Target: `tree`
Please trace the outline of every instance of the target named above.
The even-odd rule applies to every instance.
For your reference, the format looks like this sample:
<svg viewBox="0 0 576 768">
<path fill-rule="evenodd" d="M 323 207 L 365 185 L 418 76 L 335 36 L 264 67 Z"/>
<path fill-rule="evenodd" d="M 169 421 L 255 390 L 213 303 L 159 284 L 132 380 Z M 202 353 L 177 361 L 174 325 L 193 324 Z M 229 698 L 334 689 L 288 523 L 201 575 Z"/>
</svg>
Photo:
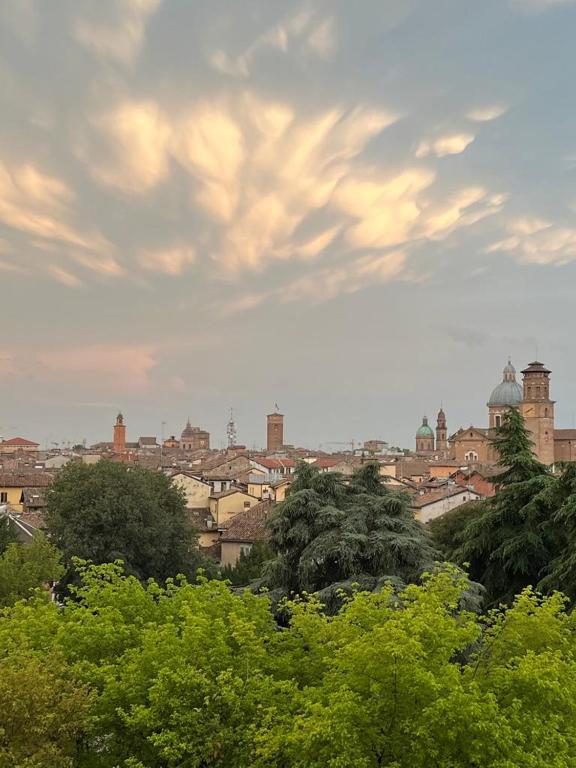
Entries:
<svg viewBox="0 0 576 768">
<path fill-rule="evenodd" d="M 10 543 L 17 543 L 17 538 L 11 525 L 10 520 L 6 517 L 0 517 L 0 556 L 4 553 Z"/>
<path fill-rule="evenodd" d="M 88 688 L 77 683 L 70 677 L 70 670 L 61 656 L 52 654 L 40 655 L 21 648 L 19 653 L 12 653 L 0 659 L 0 766 L 15 768 L 72 768 L 77 765 L 81 752 L 81 738 L 89 727 L 92 695 Z"/>
<path fill-rule="evenodd" d="M 469 501 L 428 522 L 427 528 L 435 545 L 446 562 L 455 562 L 457 551 L 463 540 L 464 531 L 470 522 L 475 519 L 483 508 L 482 503 L 477 501 Z"/>
<path fill-rule="evenodd" d="M 495 478 L 497 494 L 477 506 L 478 512 L 458 536 L 461 542 L 454 554 L 457 563 L 469 563 L 471 577 L 483 584 L 487 591 L 488 605 L 496 605 L 500 602 L 511 603 L 515 596 L 528 585 L 536 586 L 547 572 L 548 566 L 561 545 L 558 529 L 552 522 L 555 500 L 556 478 L 537 460 L 532 451 L 532 443 L 521 414 L 515 409 L 509 409 L 503 418 L 501 427 L 497 428 L 494 444 L 499 453 L 500 474 Z"/>
<path fill-rule="evenodd" d="M 573 619 L 561 594 L 543 598 L 527 588 L 508 609 L 496 610 L 484 617 L 459 609 L 469 585 L 463 573 L 450 568 L 399 590 L 387 585 L 378 593 L 354 593 L 335 616 L 327 615 L 318 596 L 298 597 L 287 606 L 291 622 L 279 632 L 266 598 L 232 591 L 223 582 L 202 579 L 196 584 L 169 580 L 165 586 L 123 575 L 118 565 L 82 566 L 75 598 L 59 606 L 36 598 L 0 611 L 0 766 L 20 768 L 273 768 L 431 768 L 505 768 L 516 766 L 567 768 L 576 764 L 576 636 Z"/>
<path fill-rule="evenodd" d="M 36 589 L 43 587 L 47 590 L 47 586 L 58 580 L 64 571 L 61 561 L 61 554 L 46 538 L 42 533 L 37 533 L 30 544 L 10 543 L 0 559 L 0 606 L 9 606 L 22 599 L 30 597 Z"/>
<path fill-rule="evenodd" d="M 58 475 L 47 496 L 47 527 L 52 539 L 63 553 L 69 570 L 73 556 L 99 564 L 122 559 L 128 572 L 143 580 L 152 577 L 160 581 L 179 573 L 193 574 L 202 561 L 196 547 L 195 536 L 187 520 L 184 495 L 165 475 L 140 468 L 129 468 L 122 464 L 103 461 L 91 466 L 71 462 Z M 73 578 L 70 569 L 67 579 Z"/>
<path fill-rule="evenodd" d="M 264 541 L 258 541 L 253 544 L 248 552 L 242 551 L 238 560 L 234 566 L 229 565 L 222 568 L 221 573 L 222 578 L 230 581 L 233 586 L 247 586 L 253 581 L 261 576 L 264 564 L 273 557 L 273 552 L 269 544 Z"/>
<path fill-rule="evenodd" d="M 321 473 L 307 464 L 299 467 L 289 497 L 280 505 L 270 521 L 271 545 L 276 556 L 265 568 L 263 582 L 274 591 L 274 596 L 322 591 L 324 600 L 331 605 L 337 592 L 350 591 L 355 581 L 366 589 L 377 589 L 386 581 L 409 582 L 419 577 L 423 570 L 433 565 L 435 552 L 425 528 L 413 518 L 407 494 L 385 488 L 376 463 L 366 463 L 347 481 L 336 473 Z"/>
<path fill-rule="evenodd" d="M 576 602 L 576 463 L 569 463 L 561 466 L 561 473 L 553 487 L 550 502 L 551 513 L 550 525 L 555 535 L 555 556 L 550 560 L 538 587 L 547 591 L 560 590 L 570 597 L 572 603 Z"/>
</svg>

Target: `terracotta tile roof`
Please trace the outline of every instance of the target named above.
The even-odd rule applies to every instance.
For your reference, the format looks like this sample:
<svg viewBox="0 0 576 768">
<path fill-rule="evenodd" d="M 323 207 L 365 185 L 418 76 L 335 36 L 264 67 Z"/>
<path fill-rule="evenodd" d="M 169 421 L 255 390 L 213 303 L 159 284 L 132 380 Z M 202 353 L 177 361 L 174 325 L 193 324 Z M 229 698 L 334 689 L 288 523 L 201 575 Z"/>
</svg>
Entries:
<svg viewBox="0 0 576 768">
<path fill-rule="evenodd" d="M 37 443 L 20 437 L 16 437 L 6 440 L 2 440 L 0 443 L 0 447 L 4 446 L 11 447 L 19 447 L 17 446 L 26 447 L 37 447 L 40 445 Z"/>
<path fill-rule="evenodd" d="M 24 506 L 29 507 L 38 508 L 46 506 L 45 494 L 43 488 L 24 488 L 22 493 Z"/>
<path fill-rule="evenodd" d="M 330 458 L 317 458 L 311 465 L 318 468 L 330 468 L 337 465 L 342 463 L 343 461 L 342 459 Z"/>
<path fill-rule="evenodd" d="M 186 512 L 190 523 L 195 530 L 201 532 L 213 531 L 216 532 L 217 530 L 216 522 L 210 512 L 207 508 L 187 508 Z"/>
<path fill-rule="evenodd" d="M 228 522 L 227 529 L 221 533 L 220 541 L 237 542 L 244 542 L 265 541 L 269 539 L 269 534 L 266 524 L 271 508 L 271 503 L 268 499 L 248 509 L 241 512 L 236 515 Z"/>
<path fill-rule="evenodd" d="M 0 487 L 25 488 L 37 488 L 50 486 L 53 481 L 53 476 L 44 472 L 29 472 L 25 473 L 15 472 L 0 472 Z"/>
<path fill-rule="evenodd" d="M 251 496 L 240 488 L 234 487 L 222 492 L 214 493 L 210 495 L 210 499 L 218 499 L 235 494 L 236 493 L 240 493 L 247 496 Z M 257 497 L 252 497 L 255 498 Z"/>
<path fill-rule="evenodd" d="M 459 494 L 475 494 L 476 496 L 480 496 L 477 491 L 471 491 L 467 488 L 462 486 L 453 486 L 449 488 L 445 488 L 418 496 L 413 498 L 411 507 L 419 509 L 428 505 Z"/>
<path fill-rule="evenodd" d="M 255 458 L 256 463 L 268 469 L 274 469 L 293 468 L 296 466 L 296 462 L 292 459 L 287 458 L 285 459 L 263 458 Z"/>
</svg>

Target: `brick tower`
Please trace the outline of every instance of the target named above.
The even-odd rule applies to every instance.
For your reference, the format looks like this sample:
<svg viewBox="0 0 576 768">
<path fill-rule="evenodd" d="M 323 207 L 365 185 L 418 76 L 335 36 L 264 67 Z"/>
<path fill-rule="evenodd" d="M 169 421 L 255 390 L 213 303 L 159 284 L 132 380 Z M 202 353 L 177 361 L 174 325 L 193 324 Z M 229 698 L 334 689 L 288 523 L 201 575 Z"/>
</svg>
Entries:
<svg viewBox="0 0 576 768">
<path fill-rule="evenodd" d="M 119 413 L 114 426 L 113 449 L 115 453 L 124 453 L 126 449 L 126 426 L 125 426 L 122 413 Z"/>
<path fill-rule="evenodd" d="M 523 377 L 523 398 L 520 408 L 527 428 L 531 434 L 534 445 L 533 452 L 540 462 L 546 465 L 554 464 L 554 402 L 550 398 L 550 385 L 549 378 L 551 371 L 538 361 L 534 361 L 522 371 Z"/>
<path fill-rule="evenodd" d="M 284 415 L 278 412 L 278 407 L 276 406 L 275 412 L 267 416 L 267 452 L 273 452 L 282 449 L 284 442 Z"/>
<path fill-rule="evenodd" d="M 446 415 L 441 407 L 437 417 L 436 436 L 436 450 L 444 455 L 448 449 L 448 441 Z"/>
</svg>

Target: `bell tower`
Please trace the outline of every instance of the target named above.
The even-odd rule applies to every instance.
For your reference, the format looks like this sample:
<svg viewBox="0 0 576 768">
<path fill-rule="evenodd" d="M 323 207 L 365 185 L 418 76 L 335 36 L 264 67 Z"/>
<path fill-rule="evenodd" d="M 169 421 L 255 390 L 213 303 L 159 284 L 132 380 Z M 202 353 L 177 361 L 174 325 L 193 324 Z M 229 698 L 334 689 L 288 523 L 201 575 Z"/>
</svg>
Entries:
<svg viewBox="0 0 576 768">
<path fill-rule="evenodd" d="M 284 415 L 280 413 L 276 404 L 274 413 L 267 415 L 267 452 L 273 452 L 281 450 L 284 444 Z"/>
<path fill-rule="evenodd" d="M 122 413 L 119 413 L 116 419 L 116 422 L 114 426 L 113 449 L 115 453 L 124 453 L 126 449 L 126 424 L 125 426 Z"/>
<path fill-rule="evenodd" d="M 446 417 L 442 407 L 441 408 L 437 415 L 436 438 L 436 450 L 442 453 L 446 453 L 448 449 L 447 434 L 447 426 Z"/>
<path fill-rule="evenodd" d="M 534 444 L 533 451 L 538 460 L 546 465 L 554 464 L 554 408 L 555 402 L 550 399 L 550 383 L 549 379 L 551 371 L 540 362 L 535 361 L 522 371 L 523 377 L 523 399 L 521 405 L 521 412 Z"/>
</svg>

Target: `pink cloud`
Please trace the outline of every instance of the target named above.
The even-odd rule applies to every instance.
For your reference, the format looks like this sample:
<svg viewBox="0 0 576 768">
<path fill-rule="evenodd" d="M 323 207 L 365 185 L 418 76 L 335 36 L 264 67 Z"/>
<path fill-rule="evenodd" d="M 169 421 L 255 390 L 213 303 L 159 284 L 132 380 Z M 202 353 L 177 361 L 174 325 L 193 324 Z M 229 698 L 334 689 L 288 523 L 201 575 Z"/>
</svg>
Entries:
<svg viewBox="0 0 576 768">
<path fill-rule="evenodd" d="M 97 344 L 87 346 L 69 347 L 39 354 L 38 360 L 42 367 L 51 377 L 67 379 L 71 377 L 95 377 L 101 386 L 125 390 L 142 390 L 148 387 L 150 371 L 157 365 L 154 348 L 147 345 Z"/>
<path fill-rule="evenodd" d="M 0 377 L 35 378 L 45 384 L 70 384 L 97 390 L 140 392 L 148 388 L 150 381 L 150 374 L 157 364 L 156 350 L 153 346 L 142 344 L 93 344 L 80 346 L 67 346 L 55 348 L 6 350 L 0 352 Z"/>
</svg>

